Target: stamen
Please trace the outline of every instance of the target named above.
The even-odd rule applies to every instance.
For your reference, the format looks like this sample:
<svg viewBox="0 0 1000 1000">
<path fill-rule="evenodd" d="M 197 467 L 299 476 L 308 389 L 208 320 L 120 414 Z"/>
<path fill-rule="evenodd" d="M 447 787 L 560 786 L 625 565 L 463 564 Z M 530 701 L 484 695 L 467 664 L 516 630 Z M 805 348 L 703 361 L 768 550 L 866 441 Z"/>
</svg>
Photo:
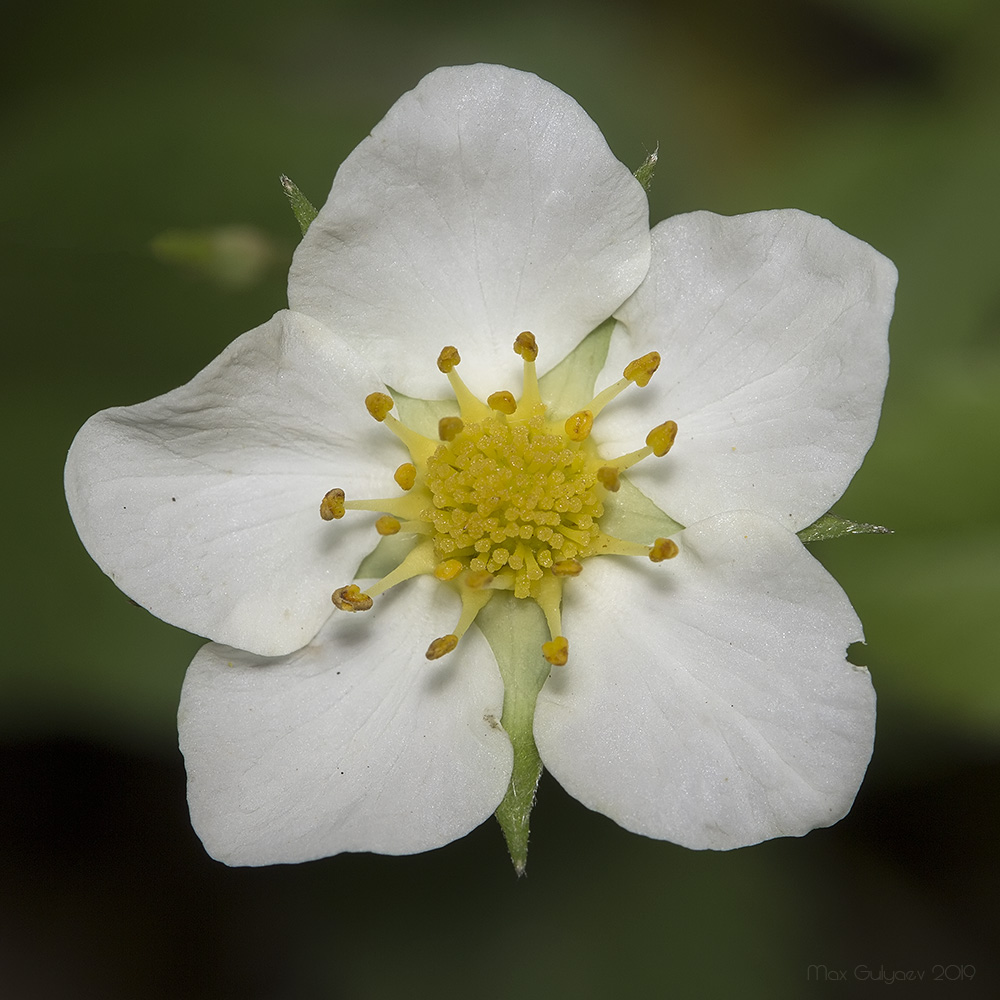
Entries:
<svg viewBox="0 0 1000 1000">
<path fill-rule="evenodd" d="M 576 413 L 567 419 L 564 426 L 566 436 L 573 441 L 583 441 L 590 435 L 594 421 L 594 413 L 589 410 L 583 410 Z"/>
<path fill-rule="evenodd" d="M 596 416 L 610 402 L 633 382 L 640 387 L 645 387 L 660 364 L 660 357 L 658 353 L 652 352 L 629 363 L 624 370 L 622 378 L 602 391 L 594 398 L 589 407 Z"/>
<path fill-rule="evenodd" d="M 558 577 L 573 577 L 577 576 L 581 573 L 583 568 L 582 563 L 575 559 L 565 559 L 553 562 L 551 569 L 552 574 Z"/>
<path fill-rule="evenodd" d="M 464 582 L 467 587 L 474 590 L 478 590 L 486 588 L 493 582 L 494 578 L 493 574 L 485 570 L 471 571 L 467 576 Z"/>
<path fill-rule="evenodd" d="M 440 418 L 438 426 L 438 433 L 440 440 L 448 442 L 453 441 L 461 432 L 464 427 L 463 421 L 459 417 L 451 416 Z"/>
<path fill-rule="evenodd" d="M 635 382 L 640 387 L 645 387 L 660 364 L 660 355 L 656 352 L 651 352 L 631 362 L 624 370 L 623 374 L 625 378 Z"/>
<path fill-rule="evenodd" d="M 564 666 L 568 660 L 568 640 L 564 637 L 560 635 L 548 642 L 542 643 L 542 652 L 545 659 L 553 666 Z"/>
<path fill-rule="evenodd" d="M 547 626 L 552 640 L 556 640 L 562 632 L 561 619 L 561 603 L 563 587 L 563 581 L 555 576 L 547 575 L 537 583 L 533 596 L 545 615 Z"/>
<path fill-rule="evenodd" d="M 492 575 L 470 573 L 464 578 L 460 593 L 462 604 L 462 611 L 453 633 L 435 640 L 431 644 L 426 654 L 428 659 L 437 659 L 455 649 L 459 640 L 472 624 L 479 612 L 493 596 L 493 591 L 485 585 L 493 580 Z"/>
<path fill-rule="evenodd" d="M 420 518 L 401 521 L 399 531 L 405 534 L 413 534 L 432 535 L 434 532 L 434 526 Z"/>
<path fill-rule="evenodd" d="M 437 360 L 437 366 L 442 373 L 447 374 L 451 372 L 456 365 L 460 363 L 461 359 L 459 352 L 454 346 L 446 346 L 441 351 Z"/>
<path fill-rule="evenodd" d="M 677 424 L 668 420 L 648 433 L 644 448 L 603 463 L 589 440 L 596 415 L 630 383 L 645 387 L 661 362 L 655 351 L 626 365 L 622 379 L 595 396 L 591 403 L 562 422 L 550 419 L 539 392 L 536 367 L 538 348 L 534 335 L 524 330 L 513 343 L 524 366 L 521 400 L 505 389 L 490 394 L 485 404 L 471 393 L 455 370 L 462 360 L 456 347 L 443 347 L 436 363 L 451 383 L 461 414 L 440 419 L 437 442 L 416 432 L 391 415 L 395 400 L 385 392 L 370 393 L 364 402 L 369 412 L 405 444 L 412 460 L 399 465 L 392 477 L 404 494 L 395 498 L 346 500 L 343 489 L 329 490 L 319 508 L 324 520 L 340 519 L 348 508 L 379 512 L 374 528 L 383 537 L 404 532 L 424 536 L 392 571 L 364 592 L 354 583 L 331 595 L 336 608 L 352 612 L 371 609 L 374 598 L 403 581 L 424 573 L 456 587 L 463 607 L 454 631 L 432 641 L 425 655 L 432 661 L 453 652 L 481 609 L 498 589 L 512 591 L 515 598 L 535 600 L 543 612 L 550 638 L 540 649 L 548 663 L 557 667 L 568 662 L 568 641 L 562 633 L 561 606 L 564 581 L 582 573 L 584 558 L 600 555 L 646 556 L 655 563 L 676 557 L 679 548 L 671 539 L 659 538 L 650 546 L 613 537 L 599 530 L 606 497 L 620 490 L 622 471 L 649 455 L 665 456 L 676 440 Z"/>
<path fill-rule="evenodd" d="M 664 538 L 657 538 L 654 543 L 649 552 L 649 558 L 652 562 L 656 563 L 676 557 L 679 552 L 679 548 L 675 542 L 670 539 Z"/>
<path fill-rule="evenodd" d="M 592 551 L 592 555 L 619 555 L 640 557 L 650 555 L 650 546 L 601 533 Z"/>
<path fill-rule="evenodd" d="M 320 510 L 320 514 L 323 520 L 328 520 L 339 519 L 343 517 L 345 512 L 345 494 L 342 489 L 336 488 L 327 492 L 321 501 Z"/>
<path fill-rule="evenodd" d="M 449 559 L 441 562 L 436 565 L 433 571 L 433 575 L 442 582 L 454 579 L 461 573 L 463 568 L 461 563 L 455 559 Z"/>
<path fill-rule="evenodd" d="M 462 415 L 465 420 L 469 423 L 484 419 L 491 412 L 468 388 L 455 369 L 461 360 L 458 350 L 452 346 L 446 346 L 440 353 L 437 363 L 439 370 L 447 376 L 451 385 Z"/>
<path fill-rule="evenodd" d="M 524 361 L 533 363 L 537 359 L 538 349 L 536 340 L 533 334 L 529 331 L 524 331 L 517 336 L 514 342 L 514 350 Z"/>
<path fill-rule="evenodd" d="M 513 346 L 514 352 L 523 359 L 523 381 L 522 396 L 520 405 L 526 413 L 530 414 L 543 409 L 537 378 L 535 363 L 538 353 L 538 348 L 534 335 L 529 331 L 524 331 L 516 337 Z"/>
<path fill-rule="evenodd" d="M 669 420 L 655 428 L 647 435 L 646 444 L 652 448 L 653 454 L 657 457 L 662 457 L 670 450 L 675 440 L 678 428 L 674 421 Z"/>
<path fill-rule="evenodd" d="M 428 660 L 435 660 L 453 651 L 457 646 L 460 638 L 454 634 L 449 634 L 436 639 L 432 641 L 427 650 L 425 655 Z"/>
<path fill-rule="evenodd" d="M 365 405 L 370 415 L 379 422 L 383 422 L 388 414 L 394 408 L 394 401 L 389 395 L 379 392 L 374 392 L 365 397 Z"/>
<path fill-rule="evenodd" d="M 382 498 L 347 500 L 343 502 L 343 507 L 347 510 L 361 510 L 388 514 L 397 518 L 414 519 L 419 517 L 425 501 L 418 494 L 409 494 L 390 498 Z"/>
<path fill-rule="evenodd" d="M 512 394 L 509 391 L 503 390 L 491 394 L 487 399 L 487 403 L 491 409 L 507 415 L 513 414 L 517 408 L 517 404 Z"/>
<path fill-rule="evenodd" d="M 663 424 L 659 425 L 649 432 L 646 439 L 646 447 L 637 450 L 622 456 L 614 460 L 613 464 L 621 473 L 651 454 L 661 458 L 668 453 L 674 442 L 677 432 L 677 425 L 673 420 L 668 420 Z"/>
<path fill-rule="evenodd" d="M 397 469 L 394 474 L 394 479 L 401 489 L 408 491 L 413 488 L 416 478 L 416 469 L 414 465 L 410 463 L 403 463 Z"/>
<path fill-rule="evenodd" d="M 362 593 L 359 587 L 355 584 L 351 584 L 339 589 L 332 594 L 332 603 L 340 610 L 351 612 L 366 611 L 371 609 L 373 605 L 372 599 L 368 594 Z"/>
<path fill-rule="evenodd" d="M 618 492 L 620 488 L 620 481 L 619 470 L 614 466 L 603 466 L 597 470 L 596 475 L 599 482 L 610 492 Z"/>
<path fill-rule="evenodd" d="M 374 598 L 399 583 L 419 575 L 432 573 L 437 561 L 434 554 L 434 543 L 429 539 L 420 542 L 412 549 L 398 566 L 366 591 L 368 596 Z"/>
<path fill-rule="evenodd" d="M 437 442 L 417 432 L 390 415 L 386 415 L 383 419 L 384 425 L 402 442 L 409 452 L 414 463 L 421 465 L 432 455 L 438 446 Z"/>
</svg>

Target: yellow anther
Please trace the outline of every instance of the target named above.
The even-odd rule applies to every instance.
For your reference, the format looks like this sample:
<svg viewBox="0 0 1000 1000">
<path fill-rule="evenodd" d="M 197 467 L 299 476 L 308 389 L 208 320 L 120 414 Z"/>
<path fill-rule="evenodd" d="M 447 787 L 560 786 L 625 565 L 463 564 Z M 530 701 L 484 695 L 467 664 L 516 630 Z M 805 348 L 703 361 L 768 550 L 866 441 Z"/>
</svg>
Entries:
<svg viewBox="0 0 1000 1000">
<path fill-rule="evenodd" d="M 336 590 L 332 595 L 332 602 L 340 610 L 351 612 L 365 611 L 371 609 L 373 605 L 372 598 L 362 592 L 355 583 Z"/>
<path fill-rule="evenodd" d="M 558 577 L 575 577 L 581 573 L 583 566 L 578 560 L 572 558 L 559 560 L 552 563 L 551 572 Z"/>
<path fill-rule="evenodd" d="M 597 470 L 596 475 L 599 482 L 610 492 L 618 492 L 620 488 L 620 481 L 619 470 L 614 466 L 603 466 Z"/>
<path fill-rule="evenodd" d="M 385 536 L 394 535 L 400 531 L 401 525 L 397 519 L 388 515 L 385 515 L 378 518 L 375 523 L 375 528 L 379 535 Z"/>
<path fill-rule="evenodd" d="M 493 574 L 484 570 L 472 571 L 465 578 L 465 585 L 471 589 L 476 590 L 483 589 L 493 582 L 494 578 Z"/>
<path fill-rule="evenodd" d="M 660 562 L 665 560 L 674 558 L 678 554 L 679 550 L 677 544 L 670 539 L 664 538 L 657 538 L 650 550 L 649 557 L 652 562 Z"/>
<path fill-rule="evenodd" d="M 660 364 L 660 355 L 656 352 L 651 352 L 633 361 L 624 368 L 623 376 L 641 387 L 645 387 Z"/>
<path fill-rule="evenodd" d="M 461 563 L 456 559 L 449 559 L 441 562 L 436 565 L 433 571 L 433 575 L 442 582 L 452 580 L 460 574 L 463 568 Z"/>
<path fill-rule="evenodd" d="M 513 344 L 514 352 L 527 362 L 535 362 L 538 352 L 537 344 L 534 335 L 529 331 L 524 331 L 518 335 Z"/>
<path fill-rule="evenodd" d="M 447 346 L 442 349 L 437 360 L 437 365 L 440 371 L 446 374 L 452 371 L 453 368 L 460 363 L 461 359 L 459 352 L 454 346 Z"/>
<path fill-rule="evenodd" d="M 320 512 L 322 519 L 327 520 L 339 519 L 343 517 L 345 513 L 345 494 L 342 489 L 336 488 L 327 492 L 321 501 Z"/>
<path fill-rule="evenodd" d="M 593 426 L 594 416 L 590 410 L 583 410 L 574 414 L 565 421 L 564 429 L 567 437 L 571 440 L 579 442 L 585 440 L 590 434 Z"/>
<path fill-rule="evenodd" d="M 453 651 L 457 647 L 459 639 L 455 634 L 450 634 L 435 639 L 429 646 L 425 655 L 428 660 L 435 660 Z"/>
<path fill-rule="evenodd" d="M 448 416 L 440 419 L 438 426 L 438 435 L 441 440 L 448 442 L 453 441 L 464 428 L 464 424 L 460 417 Z"/>
<path fill-rule="evenodd" d="M 394 402 L 390 396 L 384 393 L 379 392 L 375 392 L 368 395 L 365 400 L 366 407 L 371 416 L 380 422 L 384 421 L 386 417 L 394 406 Z"/>
<path fill-rule="evenodd" d="M 669 420 L 650 431 L 646 438 L 646 444 L 652 449 L 655 456 L 662 457 L 669 451 L 674 443 L 677 432 L 677 425 L 673 420 Z"/>
<path fill-rule="evenodd" d="M 410 463 L 403 463 L 397 469 L 394 474 L 394 479 L 401 489 L 408 491 L 413 487 L 416 477 L 416 469 L 414 465 Z"/>
<path fill-rule="evenodd" d="M 517 404 L 513 396 L 509 391 L 503 390 L 492 393 L 487 399 L 487 402 L 491 409 L 509 415 L 513 414 L 517 408 Z"/>
<path fill-rule="evenodd" d="M 554 666 L 562 666 L 566 664 L 568 660 L 568 640 L 562 636 L 557 636 L 549 642 L 542 643 L 542 652 L 545 659 Z"/>
</svg>

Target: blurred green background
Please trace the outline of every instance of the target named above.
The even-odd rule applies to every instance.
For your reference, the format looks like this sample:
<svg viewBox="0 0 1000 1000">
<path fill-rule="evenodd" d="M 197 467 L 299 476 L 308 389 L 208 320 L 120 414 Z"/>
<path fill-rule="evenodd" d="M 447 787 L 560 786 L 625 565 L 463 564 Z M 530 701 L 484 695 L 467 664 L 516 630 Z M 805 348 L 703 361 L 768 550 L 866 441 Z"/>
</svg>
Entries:
<svg viewBox="0 0 1000 1000">
<path fill-rule="evenodd" d="M 7 14 L 0 49 L 0 280 L 3 288 L 4 642 L 0 723 L 0 981 L 11 998 L 658 996 L 789 997 L 877 993 L 885 984 L 854 970 L 925 971 L 925 981 L 895 984 L 902 995 L 990 996 L 997 988 L 997 876 L 1000 565 L 1000 259 L 994 241 L 1000 219 L 1000 6 L 991 0 L 711 0 L 676 2 L 359 3 L 312 0 L 86 4 L 56 1 Z M 298 234 L 276 178 L 283 170 L 320 203 L 340 162 L 402 93 L 436 65 L 492 60 L 536 72 L 575 96 L 601 126 L 617 156 L 634 168 L 660 142 L 651 219 L 702 207 L 727 214 L 792 205 L 827 217 L 891 257 L 900 269 L 891 378 L 878 441 L 837 511 L 896 531 L 813 546 L 845 587 L 865 623 L 881 718 L 873 763 L 852 814 L 835 828 L 730 854 L 694 853 L 627 834 L 542 779 L 527 880 L 515 881 L 495 823 L 444 850 L 411 858 L 344 856 L 298 867 L 233 871 L 208 860 L 188 825 L 174 716 L 185 666 L 201 640 L 167 627 L 127 601 L 89 560 L 72 530 L 61 491 L 62 459 L 79 424 L 100 407 L 143 400 L 185 381 L 232 339 L 285 305 L 284 274 Z M 213 277 L 159 259 L 150 246 L 177 247 L 172 232 L 233 226 L 248 269 Z M 817 980 L 811 964 L 846 971 L 847 982 Z"/>
</svg>

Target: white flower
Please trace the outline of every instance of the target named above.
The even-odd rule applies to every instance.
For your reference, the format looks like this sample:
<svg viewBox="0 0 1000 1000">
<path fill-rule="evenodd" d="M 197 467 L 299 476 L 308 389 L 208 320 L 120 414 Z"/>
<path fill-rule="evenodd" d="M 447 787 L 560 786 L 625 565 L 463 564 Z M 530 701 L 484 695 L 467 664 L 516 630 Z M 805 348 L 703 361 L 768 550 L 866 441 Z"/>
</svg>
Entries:
<svg viewBox="0 0 1000 1000">
<path fill-rule="evenodd" d="M 794 536 L 839 498 L 873 441 L 884 387 L 895 270 L 885 258 L 824 220 L 791 210 L 726 218 L 699 211 L 648 229 L 645 193 L 572 98 L 531 75 L 491 65 L 437 70 L 404 96 L 342 166 L 292 265 L 288 311 L 240 337 L 187 385 L 148 402 L 99 412 L 80 430 L 67 461 L 65 491 L 87 550 L 123 591 L 162 619 L 211 638 L 188 669 L 179 716 L 193 822 L 211 855 L 232 864 L 295 862 L 346 851 L 417 852 L 460 837 L 496 811 L 512 777 L 512 745 L 502 725 L 504 687 L 493 650 L 471 620 L 489 595 L 508 615 L 499 659 L 517 670 L 549 669 L 533 639 L 542 616 L 509 590 L 530 590 L 548 621 L 546 657 L 554 663 L 534 713 L 534 737 L 544 764 L 572 795 L 631 830 L 697 848 L 731 848 L 831 824 L 849 810 L 872 751 L 875 700 L 868 673 L 844 659 L 862 628 L 844 593 Z M 451 370 L 465 424 L 451 428 L 457 450 L 478 420 L 501 435 L 528 418 L 536 370 L 520 332 L 536 336 L 539 372 L 552 368 L 610 316 L 615 317 L 542 386 L 553 404 L 539 420 L 580 460 L 578 503 L 559 523 L 569 559 L 526 513 L 510 536 L 447 552 L 430 514 L 431 448 L 406 426 L 428 430 L 448 408 L 415 401 L 445 396 L 446 346 L 458 346 L 466 389 Z M 644 388 L 629 388 L 567 440 L 562 421 L 591 402 L 577 393 L 610 335 L 601 389 L 642 355 Z M 419 543 L 387 584 L 375 584 L 367 561 L 357 590 L 345 589 L 376 542 L 371 515 L 343 510 L 334 487 L 382 512 L 389 568 L 403 555 L 390 547 L 412 528 Z M 624 459 L 668 416 L 679 428 L 671 454 L 634 465 L 618 494 L 593 484 L 599 468 L 613 479 L 637 459 Z M 450 517 L 466 494 L 444 484 L 435 509 Z M 390 401 L 372 391 L 393 395 L 404 424 L 378 423 Z M 555 506 L 557 477 L 544 480 L 538 511 Z M 651 545 L 667 564 L 603 553 L 649 552 Z M 526 634 L 535 652 L 522 663 L 513 652 Z M 674 544 L 652 537 L 665 524 Z"/>
</svg>

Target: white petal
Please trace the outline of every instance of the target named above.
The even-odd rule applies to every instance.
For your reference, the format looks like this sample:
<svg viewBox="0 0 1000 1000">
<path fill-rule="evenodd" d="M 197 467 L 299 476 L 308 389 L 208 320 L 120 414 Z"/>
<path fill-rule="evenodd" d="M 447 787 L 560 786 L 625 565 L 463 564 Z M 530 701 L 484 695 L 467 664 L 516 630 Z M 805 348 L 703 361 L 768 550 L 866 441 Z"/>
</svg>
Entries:
<svg viewBox="0 0 1000 1000">
<path fill-rule="evenodd" d="M 678 534 L 680 554 L 660 566 L 592 558 L 566 591 L 564 626 L 570 641 L 570 662 L 552 675 L 539 697 L 533 728 L 543 763 L 573 796 L 630 830 L 693 848 L 729 849 L 833 824 L 850 809 L 870 757 L 874 738 L 874 693 L 867 671 L 845 662 L 845 647 L 863 637 L 860 624 L 843 591 L 791 533 L 757 514 L 721 515 Z M 608 593 L 624 596 L 620 606 L 608 612 Z"/>
<path fill-rule="evenodd" d="M 459 612 L 454 593 L 425 577 L 388 592 L 369 613 L 335 615 L 310 645 L 285 658 L 268 660 L 208 643 L 188 668 L 179 711 L 180 744 L 186 760 L 192 821 L 210 854 L 231 865 L 255 865 L 297 862 L 348 851 L 406 854 L 435 848 L 464 835 L 491 815 L 504 795 L 512 768 L 512 745 L 498 724 L 503 702 L 503 686 L 492 654 L 478 629 L 468 631 L 455 653 L 431 663 L 422 655 L 431 639 L 450 630 Z"/>
<path fill-rule="evenodd" d="M 514 337 L 523 330 L 532 330 L 539 340 L 541 371 L 555 365 L 585 334 L 609 316 L 640 283 L 649 263 L 648 207 L 645 194 L 628 169 L 614 158 L 598 128 L 572 98 L 533 75 L 499 66 L 481 65 L 438 69 L 403 96 L 340 167 L 328 200 L 296 251 L 289 280 L 290 306 L 358 337 L 377 360 L 386 382 L 415 397 L 441 398 L 445 382 L 433 363 L 443 345 L 454 344 L 463 356 L 462 376 L 481 394 L 519 385 L 519 362 L 511 350 Z"/>
<path fill-rule="evenodd" d="M 164 620 L 198 634 L 265 655 L 282 655 L 309 641 L 332 611 L 330 593 L 349 582 L 360 560 L 378 542 L 369 517 L 362 512 L 328 524 L 319 517 L 319 505 L 326 491 L 337 486 L 356 497 L 394 495 L 392 472 L 406 456 L 394 437 L 366 413 L 364 395 L 383 386 L 364 360 L 314 320 L 287 311 L 234 341 L 222 354 L 184 386 L 145 403 L 101 411 L 83 426 L 70 449 L 65 472 L 66 497 L 78 532 L 91 556 L 126 594 Z"/>
<path fill-rule="evenodd" d="M 874 439 L 887 375 L 888 357 L 887 335 L 896 279 L 895 267 L 875 250 L 822 219 L 789 209 L 727 218 L 703 212 L 675 217 L 655 227 L 653 259 L 648 278 L 617 314 L 631 336 L 616 333 L 603 381 L 615 380 L 630 358 L 658 349 L 663 364 L 646 389 L 633 390 L 602 414 L 597 428 L 606 454 L 627 452 L 641 445 L 646 430 L 666 419 L 676 419 L 680 430 L 672 453 L 659 464 L 650 458 L 630 474 L 637 486 L 672 516 L 686 524 L 726 510 L 753 509 L 769 515 L 796 531 L 826 512 L 847 486 Z"/>
</svg>

